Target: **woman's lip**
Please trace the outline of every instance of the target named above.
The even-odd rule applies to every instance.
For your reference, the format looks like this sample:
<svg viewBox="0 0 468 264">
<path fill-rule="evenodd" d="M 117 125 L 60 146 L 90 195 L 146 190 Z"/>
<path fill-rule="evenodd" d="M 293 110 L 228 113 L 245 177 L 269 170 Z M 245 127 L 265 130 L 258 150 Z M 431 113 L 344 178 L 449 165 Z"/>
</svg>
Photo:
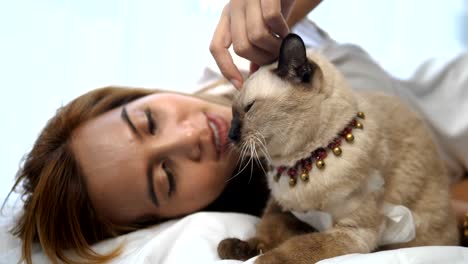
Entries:
<svg viewBox="0 0 468 264">
<path fill-rule="evenodd" d="M 216 131 L 212 130 L 211 126 L 210 129 L 212 133 L 212 142 L 216 150 L 218 160 L 221 157 L 225 150 L 227 145 L 227 134 L 229 126 L 228 125 L 227 121 L 222 117 L 216 114 L 210 113 L 206 113 L 206 114 L 208 121 L 212 122 L 216 127 L 219 140 L 219 145 L 216 144 L 215 135 Z"/>
</svg>

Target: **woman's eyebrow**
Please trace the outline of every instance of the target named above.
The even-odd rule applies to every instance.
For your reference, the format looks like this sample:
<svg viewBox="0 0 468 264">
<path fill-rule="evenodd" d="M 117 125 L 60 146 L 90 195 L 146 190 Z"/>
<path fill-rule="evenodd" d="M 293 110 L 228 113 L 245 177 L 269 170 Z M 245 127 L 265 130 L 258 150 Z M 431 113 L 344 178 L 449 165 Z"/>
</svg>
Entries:
<svg viewBox="0 0 468 264">
<path fill-rule="evenodd" d="M 121 116 L 122 120 L 129 126 L 131 130 L 137 137 L 141 138 L 141 136 L 138 131 L 136 127 L 130 119 L 128 115 L 128 113 L 125 106 L 122 107 Z"/>
<path fill-rule="evenodd" d="M 147 178 L 148 190 L 148 194 L 150 198 L 154 205 L 158 207 L 159 205 L 159 203 L 156 194 L 154 190 L 154 173 L 153 175 L 155 161 L 153 158 L 153 160 L 149 162 L 147 169 Z"/>
</svg>

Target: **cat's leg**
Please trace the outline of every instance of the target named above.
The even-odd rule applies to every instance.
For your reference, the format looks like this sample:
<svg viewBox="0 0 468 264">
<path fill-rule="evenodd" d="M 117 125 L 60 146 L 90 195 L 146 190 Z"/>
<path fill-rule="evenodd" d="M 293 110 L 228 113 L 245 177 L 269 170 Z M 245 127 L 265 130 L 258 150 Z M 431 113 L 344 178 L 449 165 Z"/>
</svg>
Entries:
<svg viewBox="0 0 468 264">
<path fill-rule="evenodd" d="M 263 215 L 256 227 L 256 236 L 245 241 L 234 238 L 228 238 L 221 241 L 218 246 L 218 254 L 223 259 L 234 259 L 245 260 L 270 250 L 274 248 L 286 240 L 294 236 L 301 234 L 312 232 L 313 230 L 310 226 L 300 221 L 289 212 L 283 212 L 278 204 L 272 199 L 269 200 Z"/>
<path fill-rule="evenodd" d="M 348 216 L 339 220 L 333 227 L 326 231 L 318 233 L 312 233 L 304 234 L 292 237 L 277 247 L 258 258 L 255 263 L 258 264 L 311 264 L 327 258 L 353 253 L 368 253 L 376 250 L 380 232 L 380 227 L 383 221 L 383 217 L 380 213 L 376 199 L 368 199 L 362 203 L 360 207 Z"/>
</svg>

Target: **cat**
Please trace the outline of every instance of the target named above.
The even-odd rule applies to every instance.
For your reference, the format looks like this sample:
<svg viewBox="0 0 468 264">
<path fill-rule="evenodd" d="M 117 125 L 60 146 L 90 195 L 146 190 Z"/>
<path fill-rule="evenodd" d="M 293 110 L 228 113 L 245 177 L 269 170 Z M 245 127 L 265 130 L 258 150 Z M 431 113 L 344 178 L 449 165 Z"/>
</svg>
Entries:
<svg viewBox="0 0 468 264">
<path fill-rule="evenodd" d="M 368 253 L 376 250 L 429 245 L 457 245 L 459 236 L 455 216 L 450 205 L 448 172 L 440 157 L 428 129 L 422 119 L 394 97 L 374 92 L 358 92 L 350 89 L 338 69 L 318 52 L 307 51 L 301 37 L 290 33 L 282 42 L 278 62 L 261 68 L 247 79 L 233 104 L 233 117 L 229 136 L 234 145 L 240 149 L 250 147 L 269 162 L 267 177 L 271 197 L 257 226 L 255 237 L 244 241 L 234 238 L 223 239 L 218 246 L 218 255 L 224 259 L 231 258 L 245 260 L 257 255 L 256 264 L 303 263 L 315 263 L 323 259 L 351 253 Z M 397 232 L 389 215 L 396 212 L 406 219 L 401 230 Z"/>
</svg>

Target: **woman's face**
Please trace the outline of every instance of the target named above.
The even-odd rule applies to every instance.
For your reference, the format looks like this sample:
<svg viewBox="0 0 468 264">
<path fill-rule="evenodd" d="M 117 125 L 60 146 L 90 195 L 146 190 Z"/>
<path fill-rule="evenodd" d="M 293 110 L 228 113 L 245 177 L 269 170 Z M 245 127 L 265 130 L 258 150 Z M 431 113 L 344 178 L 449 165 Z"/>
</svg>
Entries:
<svg viewBox="0 0 468 264">
<path fill-rule="evenodd" d="M 114 222 L 123 224 L 154 217 L 173 217 L 191 213 L 208 205 L 220 195 L 233 171 L 238 157 L 236 153 L 226 148 L 228 128 L 232 117 L 230 108 L 188 96 L 169 93 L 156 93 L 134 101 L 104 114 L 81 125 L 74 133 L 72 141 L 72 148 L 83 171 L 91 201 L 98 213 L 110 219 Z"/>
</svg>

